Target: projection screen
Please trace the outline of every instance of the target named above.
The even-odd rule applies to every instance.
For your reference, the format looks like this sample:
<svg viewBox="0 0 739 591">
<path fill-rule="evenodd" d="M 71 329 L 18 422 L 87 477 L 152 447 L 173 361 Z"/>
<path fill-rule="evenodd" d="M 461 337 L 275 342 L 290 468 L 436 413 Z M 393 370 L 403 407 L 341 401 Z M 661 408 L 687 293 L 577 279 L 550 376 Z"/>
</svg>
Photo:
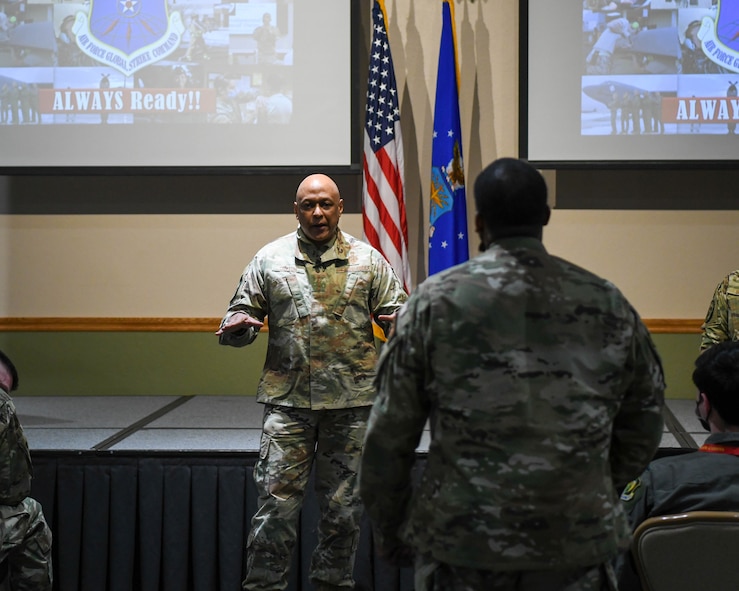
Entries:
<svg viewBox="0 0 739 591">
<path fill-rule="evenodd" d="M 628 163 L 632 165 L 661 162 L 679 165 L 692 161 L 702 166 L 726 166 L 739 158 L 739 102 L 737 88 L 739 81 L 739 3 L 735 0 L 562 0 L 522 0 L 522 52 L 521 155 L 542 167 Z"/>
<path fill-rule="evenodd" d="M 218 0 L 101 0 L 53 2 L 48 0 L 3 0 L 0 4 L 0 109 L 3 138 L 0 144 L 0 167 L 155 167 L 180 168 L 352 166 L 351 4 L 348 0 L 268 0 L 227 2 Z"/>
</svg>

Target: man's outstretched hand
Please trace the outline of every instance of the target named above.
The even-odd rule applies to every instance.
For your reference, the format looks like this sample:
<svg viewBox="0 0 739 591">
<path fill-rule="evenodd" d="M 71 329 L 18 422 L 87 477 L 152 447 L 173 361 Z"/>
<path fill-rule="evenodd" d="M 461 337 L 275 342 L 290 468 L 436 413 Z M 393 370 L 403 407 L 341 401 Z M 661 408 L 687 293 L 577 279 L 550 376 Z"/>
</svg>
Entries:
<svg viewBox="0 0 739 591">
<path fill-rule="evenodd" d="M 234 332 L 252 327 L 256 327 L 260 328 L 264 326 L 264 323 L 250 316 L 244 312 L 236 312 L 217 330 L 215 334 L 218 335 L 229 332 Z"/>
</svg>

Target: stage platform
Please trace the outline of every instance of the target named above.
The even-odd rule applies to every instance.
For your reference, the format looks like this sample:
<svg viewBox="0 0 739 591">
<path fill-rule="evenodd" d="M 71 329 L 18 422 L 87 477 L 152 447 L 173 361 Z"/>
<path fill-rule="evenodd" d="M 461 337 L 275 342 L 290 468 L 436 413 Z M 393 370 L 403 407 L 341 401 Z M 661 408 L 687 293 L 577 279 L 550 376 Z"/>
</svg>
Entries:
<svg viewBox="0 0 739 591">
<path fill-rule="evenodd" d="M 156 452 L 169 451 L 254 453 L 258 452 L 261 427 L 262 407 L 254 397 L 209 396 L 167 396 L 73 397 L 16 397 L 14 401 L 32 451 L 63 451 Z M 694 414 L 695 402 L 690 400 L 668 400 L 661 448 L 698 448 L 708 435 L 700 426 Z M 428 435 L 426 431 L 419 447 L 420 452 L 427 451 Z"/>
<path fill-rule="evenodd" d="M 32 495 L 40 501 L 54 534 L 55 591 L 239 591 L 244 569 L 244 552 L 249 521 L 256 508 L 256 494 L 250 474 L 258 453 L 262 408 L 253 397 L 218 396 L 32 397 L 17 396 L 14 401 L 31 448 L 35 472 Z M 355 569 L 358 591 L 412 591 L 412 572 L 387 565 L 374 554 L 369 524 L 364 520 Z M 665 412 L 666 426 L 658 456 L 680 453 L 697 448 L 706 437 L 693 413 L 694 402 L 687 400 L 670 400 Z M 306 575 L 315 538 L 317 505 L 311 489 L 307 492 L 299 539 L 288 591 L 312 591 Z M 417 468 L 422 470 L 428 445 L 428 431 L 419 444 Z"/>
<path fill-rule="evenodd" d="M 256 453 L 259 449 L 263 405 L 257 403 L 255 397 L 221 396 L 162 396 L 66 397 L 19 397 L 14 400 L 31 449 L 37 451 L 45 450 L 106 451 L 154 451 L 229 452 Z M 419 449 L 426 451 L 428 444 L 428 433 L 424 433 Z"/>
</svg>

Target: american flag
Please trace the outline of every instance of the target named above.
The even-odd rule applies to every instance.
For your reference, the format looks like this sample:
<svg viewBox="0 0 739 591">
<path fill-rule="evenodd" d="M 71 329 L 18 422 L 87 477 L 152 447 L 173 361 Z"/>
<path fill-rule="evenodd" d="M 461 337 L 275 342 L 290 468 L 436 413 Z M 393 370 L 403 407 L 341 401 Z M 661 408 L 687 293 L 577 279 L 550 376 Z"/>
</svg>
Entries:
<svg viewBox="0 0 739 591">
<path fill-rule="evenodd" d="M 374 0 L 372 11 L 373 32 L 370 53 L 364 140 L 363 173 L 363 229 L 366 240 L 384 255 L 404 285 L 406 291 L 410 291 L 411 279 L 408 255 L 408 232 L 404 196 L 403 167 L 404 163 L 400 123 L 399 99 L 391 54 L 387 35 L 384 0 Z"/>
</svg>

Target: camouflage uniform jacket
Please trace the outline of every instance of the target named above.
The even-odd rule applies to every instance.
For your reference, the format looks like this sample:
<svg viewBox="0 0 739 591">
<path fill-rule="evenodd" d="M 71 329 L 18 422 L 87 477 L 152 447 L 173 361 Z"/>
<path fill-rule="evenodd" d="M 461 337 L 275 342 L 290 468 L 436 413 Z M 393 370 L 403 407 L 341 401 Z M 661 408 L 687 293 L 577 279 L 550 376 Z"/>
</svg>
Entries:
<svg viewBox="0 0 739 591">
<path fill-rule="evenodd" d="M 11 398 L 4 390 L 0 389 L 0 504 L 7 505 L 15 505 L 19 503 L 30 494 L 32 471 L 32 466 L 28 444 L 17 416 L 15 408 Z"/>
<path fill-rule="evenodd" d="M 729 340 L 739 340 L 739 270 L 736 270 L 723 279 L 716 288 L 703 325 L 700 349 L 704 350 L 712 345 Z"/>
<path fill-rule="evenodd" d="M 378 396 L 371 412 L 360 474 L 360 492 L 380 545 L 388 551 L 402 542 L 445 563 L 467 568 L 511 571 L 572 568 L 602 563 L 629 543 L 629 529 L 616 490 L 642 471 L 656 452 L 662 435 L 663 372 L 649 335 L 633 308 L 615 286 L 576 266 L 548 254 L 540 240 L 524 237 L 501 239 L 480 256 L 431 277 L 416 289 L 398 315 L 395 334 L 385 346 L 378 367 Z M 410 476 L 415 449 L 428 418 L 432 435 L 425 468 L 415 487 Z"/>
<path fill-rule="evenodd" d="M 377 356 L 371 317 L 396 312 L 408 297 L 391 267 L 377 250 L 349 235 L 339 231 L 335 240 L 322 248 L 303 238 L 299 230 L 263 247 L 246 268 L 228 309 L 224 322 L 235 312 L 242 311 L 262 321 L 268 315 L 269 335 L 267 355 L 257 393 L 258 402 L 318 410 L 346 408 L 371 405 L 375 395 L 373 383 Z M 221 334 L 220 344 L 239 346 L 250 344 L 259 332 L 252 328 L 240 333 Z"/>
</svg>

